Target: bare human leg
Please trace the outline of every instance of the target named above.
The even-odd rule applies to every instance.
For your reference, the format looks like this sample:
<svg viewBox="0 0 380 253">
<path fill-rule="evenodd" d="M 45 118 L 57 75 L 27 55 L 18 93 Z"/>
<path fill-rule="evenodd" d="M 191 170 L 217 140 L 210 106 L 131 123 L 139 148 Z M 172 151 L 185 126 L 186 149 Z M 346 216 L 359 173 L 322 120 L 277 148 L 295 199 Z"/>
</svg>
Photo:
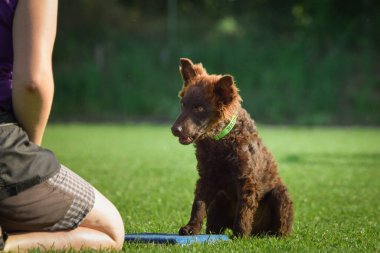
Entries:
<svg viewBox="0 0 380 253">
<path fill-rule="evenodd" d="M 26 251 L 33 248 L 50 249 L 74 249 L 76 250 L 88 248 L 95 249 L 110 249 L 119 250 L 122 248 L 124 240 L 124 227 L 123 222 L 119 213 L 115 206 L 99 192 L 95 189 L 95 201 L 93 209 L 89 213 L 81 224 L 75 229 L 68 231 L 46 232 L 33 232 L 10 234 L 5 244 L 4 251 Z"/>
</svg>

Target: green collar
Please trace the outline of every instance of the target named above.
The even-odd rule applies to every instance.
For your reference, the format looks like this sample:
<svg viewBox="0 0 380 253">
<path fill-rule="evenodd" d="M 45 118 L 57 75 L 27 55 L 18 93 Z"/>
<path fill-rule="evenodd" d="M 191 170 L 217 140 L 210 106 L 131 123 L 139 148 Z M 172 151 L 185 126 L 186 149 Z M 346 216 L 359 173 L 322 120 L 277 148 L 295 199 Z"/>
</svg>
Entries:
<svg viewBox="0 0 380 253">
<path fill-rule="evenodd" d="M 227 135 L 228 135 L 231 130 L 232 130 L 236 123 L 237 118 L 237 114 L 233 116 L 231 120 L 228 124 L 221 132 L 214 136 L 214 140 L 218 141 Z"/>
</svg>

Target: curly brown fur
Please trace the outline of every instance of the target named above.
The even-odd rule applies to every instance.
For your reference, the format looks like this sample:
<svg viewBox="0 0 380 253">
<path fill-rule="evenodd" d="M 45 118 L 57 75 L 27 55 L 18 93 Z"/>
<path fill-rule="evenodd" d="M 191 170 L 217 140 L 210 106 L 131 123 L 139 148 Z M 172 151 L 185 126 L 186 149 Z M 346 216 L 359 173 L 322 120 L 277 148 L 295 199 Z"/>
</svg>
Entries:
<svg viewBox="0 0 380 253">
<path fill-rule="evenodd" d="M 179 94 L 181 99 L 182 111 L 172 127 L 172 131 L 182 144 L 194 143 L 196 148 L 197 167 L 199 176 L 196 186 L 195 195 L 189 223 L 178 231 L 182 235 L 198 234 L 202 227 L 203 220 L 207 215 L 206 233 L 221 233 L 227 228 L 233 230 L 234 235 L 239 236 L 266 234 L 283 236 L 290 234 L 293 220 L 293 214 L 292 203 L 286 187 L 281 180 L 278 173 L 277 164 L 273 156 L 263 144 L 253 120 L 244 108 L 240 107 L 241 99 L 232 76 L 228 75 L 209 75 L 201 64 L 194 64 L 188 59 L 181 59 L 180 70 L 185 83 Z M 224 129 L 236 113 L 238 118 L 232 130 L 224 137 L 217 142 L 213 137 Z"/>
</svg>

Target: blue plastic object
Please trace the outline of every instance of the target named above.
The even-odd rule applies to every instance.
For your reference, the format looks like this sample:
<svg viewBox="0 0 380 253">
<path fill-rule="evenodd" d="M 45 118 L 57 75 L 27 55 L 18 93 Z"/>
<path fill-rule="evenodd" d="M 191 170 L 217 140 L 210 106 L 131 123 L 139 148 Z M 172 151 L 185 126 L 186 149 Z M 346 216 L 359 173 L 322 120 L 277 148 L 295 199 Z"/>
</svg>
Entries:
<svg viewBox="0 0 380 253">
<path fill-rule="evenodd" d="M 203 235 L 185 236 L 181 236 L 177 234 L 173 234 L 151 233 L 138 233 L 134 234 L 125 234 L 125 241 L 128 242 L 150 243 L 161 244 L 179 244 L 183 245 L 195 243 L 214 243 L 220 241 L 227 241 L 229 240 L 228 236 L 224 235 Z"/>
</svg>

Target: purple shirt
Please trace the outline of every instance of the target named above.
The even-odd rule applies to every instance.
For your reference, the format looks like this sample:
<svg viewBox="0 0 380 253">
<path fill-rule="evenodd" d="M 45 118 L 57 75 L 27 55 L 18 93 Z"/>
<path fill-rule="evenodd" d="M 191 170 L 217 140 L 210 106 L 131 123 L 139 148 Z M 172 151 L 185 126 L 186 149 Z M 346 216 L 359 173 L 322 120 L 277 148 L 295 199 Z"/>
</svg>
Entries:
<svg viewBox="0 0 380 253">
<path fill-rule="evenodd" d="M 13 49 L 12 30 L 13 20 L 17 3 L 17 0 L 0 0 L 0 109 L 8 111 L 12 111 L 12 81 L 13 59 Z"/>
</svg>

